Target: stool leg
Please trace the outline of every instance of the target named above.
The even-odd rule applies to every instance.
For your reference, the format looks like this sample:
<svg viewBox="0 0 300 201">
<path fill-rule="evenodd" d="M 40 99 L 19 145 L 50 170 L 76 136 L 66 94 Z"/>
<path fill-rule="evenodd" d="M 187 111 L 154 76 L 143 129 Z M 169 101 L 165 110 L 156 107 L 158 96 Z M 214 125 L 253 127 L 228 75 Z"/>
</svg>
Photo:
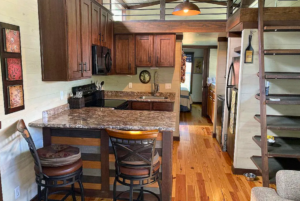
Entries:
<svg viewBox="0 0 300 201">
<path fill-rule="evenodd" d="M 37 185 L 38 197 L 38 201 L 39 201 L 43 200 L 41 198 L 41 186 Z"/>
<path fill-rule="evenodd" d="M 82 183 L 81 179 L 80 181 L 79 179 L 78 183 L 80 187 L 81 195 L 81 201 L 84 201 L 84 189 Z"/>
<path fill-rule="evenodd" d="M 45 187 L 45 196 L 44 201 L 48 201 L 48 197 L 49 189 L 48 187 Z"/>
<path fill-rule="evenodd" d="M 161 182 L 160 178 L 158 178 L 158 182 L 160 194 L 159 197 L 160 201 L 162 201 L 162 195 Z"/>
<path fill-rule="evenodd" d="M 74 186 L 74 184 L 71 185 L 71 189 L 72 197 L 73 201 L 76 201 L 75 191 Z"/>
<path fill-rule="evenodd" d="M 130 181 L 130 196 L 129 200 L 132 201 L 133 201 L 133 181 Z"/>
<path fill-rule="evenodd" d="M 141 189 L 141 200 L 144 201 L 144 194 L 143 190 L 144 190 L 142 186 Z"/>
<path fill-rule="evenodd" d="M 117 179 L 115 178 L 113 186 L 113 201 L 117 201 L 116 196 L 116 185 Z"/>
</svg>

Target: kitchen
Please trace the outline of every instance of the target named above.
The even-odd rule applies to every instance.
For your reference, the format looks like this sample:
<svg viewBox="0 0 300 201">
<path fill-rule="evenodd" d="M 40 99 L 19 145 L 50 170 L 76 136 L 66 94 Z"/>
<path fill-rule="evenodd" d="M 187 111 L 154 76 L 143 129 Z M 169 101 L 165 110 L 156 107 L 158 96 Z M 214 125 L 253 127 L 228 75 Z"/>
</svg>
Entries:
<svg viewBox="0 0 300 201">
<path fill-rule="evenodd" d="M 133 25 L 128 22 L 113 22 L 113 17 L 109 7 L 93 0 L 75 1 L 79 4 L 73 4 L 69 1 L 47 0 L 6 1 L 0 0 L 0 22 L 14 26 L 21 34 L 24 101 L 24 108 L 16 112 L 5 111 L 6 104 L 1 101 L 1 133 L 0 138 L 1 156 L 0 156 L 2 188 L 4 200 L 14 200 L 18 186 L 21 194 L 19 200 L 30 200 L 37 196 L 36 183 L 33 168 L 33 160 L 28 151 L 28 145 L 16 129 L 18 119 L 24 119 L 37 148 L 56 142 L 83 148 L 82 155 L 88 162 L 82 162 L 88 167 L 83 170 L 84 179 L 83 183 L 87 196 L 108 198 L 112 197 L 111 192 L 113 187 L 112 174 L 114 163 L 113 153 L 110 148 L 108 136 L 103 133 L 105 128 L 148 130 L 159 129 L 156 147 L 160 156 L 163 195 L 163 200 L 170 200 L 178 194 L 180 187 L 177 181 L 176 187 L 169 185 L 181 177 L 174 176 L 174 170 L 183 171 L 176 165 L 177 159 L 172 154 L 172 143 L 177 147 L 181 136 L 179 124 L 182 41 L 182 32 L 226 32 L 226 20 L 214 20 L 210 23 L 201 21 L 187 22 L 185 27 L 181 27 L 182 22 L 171 20 L 167 23 L 156 21 L 151 21 Z M 250 134 L 245 138 L 237 137 L 235 150 L 237 154 L 233 160 L 237 170 L 255 168 L 248 156 L 261 152 L 258 146 L 249 140 Z M 217 70 L 216 90 L 225 93 L 224 77 L 231 61 L 225 61 L 226 65 L 222 64 L 218 65 L 218 69 L 222 67 L 222 74 Z M 228 41 L 241 40 L 235 45 L 246 47 L 249 39 L 234 36 Z M 153 185 L 148 188 L 158 194 L 159 186 Z M 66 136 L 73 129 L 78 128 L 73 136 Z M 99 91 L 99 85 L 102 81 L 104 92 Z M 258 125 L 251 122 L 250 132 L 253 126 L 258 129 Z M 246 180 L 233 176 L 238 181 L 248 182 Z M 1 93 L 2 99 L 7 99 L 6 93 Z M 238 121 L 238 126 L 244 125 L 245 121 Z M 240 78 L 242 84 L 252 84 L 249 80 L 243 83 Z M 247 147 L 246 151 L 241 149 L 242 144 Z M 200 190 L 193 188 L 197 196 Z M 250 35 L 248 29 L 243 35 Z M 246 115 L 239 110 L 238 115 Z M 247 117 L 253 111 L 247 111 Z M 90 123 L 84 119 L 93 119 Z M 210 144 L 215 147 L 215 140 Z M 255 45 L 257 42 L 257 35 L 255 35 Z M 88 154 L 97 157 L 92 159 Z M 2 70 L 2 78 L 6 76 Z M 230 52 L 234 49 L 229 45 Z M 100 169 L 106 172 L 100 174 Z M 117 185 L 120 190 L 126 190 Z M 200 183 L 204 179 L 197 179 Z M 83 135 L 94 136 L 89 138 Z M 185 143 L 185 137 L 181 143 Z"/>
</svg>

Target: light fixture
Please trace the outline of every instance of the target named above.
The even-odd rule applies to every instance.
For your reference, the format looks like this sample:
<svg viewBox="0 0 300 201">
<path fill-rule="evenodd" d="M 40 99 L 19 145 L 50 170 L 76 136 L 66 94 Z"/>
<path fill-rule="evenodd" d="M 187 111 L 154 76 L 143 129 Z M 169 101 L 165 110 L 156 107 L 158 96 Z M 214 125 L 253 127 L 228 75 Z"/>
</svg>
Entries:
<svg viewBox="0 0 300 201">
<path fill-rule="evenodd" d="M 172 13 L 173 15 L 184 16 L 191 16 L 200 14 L 201 12 L 197 5 L 194 4 L 189 2 L 189 0 L 185 0 L 184 2 L 180 4 L 175 7 Z"/>
</svg>

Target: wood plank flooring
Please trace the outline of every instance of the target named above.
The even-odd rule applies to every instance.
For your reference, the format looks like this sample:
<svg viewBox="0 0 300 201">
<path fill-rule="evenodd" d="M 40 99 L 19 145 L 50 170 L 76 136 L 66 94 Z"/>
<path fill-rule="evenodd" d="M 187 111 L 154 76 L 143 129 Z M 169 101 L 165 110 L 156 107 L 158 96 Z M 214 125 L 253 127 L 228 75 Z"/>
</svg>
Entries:
<svg viewBox="0 0 300 201">
<path fill-rule="evenodd" d="M 174 142 L 173 153 L 173 182 L 172 201 L 250 201 L 251 188 L 258 186 L 262 186 L 262 181 L 260 177 L 257 181 L 251 182 L 247 181 L 242 175 L 233 175 L 231 171 L 231 165 L 232 163 L 227 153 L 222 151 L 216 140 L 212 138 L 212 125 L 210 120 L 201 117 L 201 105 L 192 105 L 192 112 L 180 113 L 180 142 Z M 86 201 L 111 201 L 111 199 L 95 198 L 87 198 Z M 70 197 L 67 201 L 71 201 Z M 80 200 L 78 196 L 77 200 Z"/>
</svg>

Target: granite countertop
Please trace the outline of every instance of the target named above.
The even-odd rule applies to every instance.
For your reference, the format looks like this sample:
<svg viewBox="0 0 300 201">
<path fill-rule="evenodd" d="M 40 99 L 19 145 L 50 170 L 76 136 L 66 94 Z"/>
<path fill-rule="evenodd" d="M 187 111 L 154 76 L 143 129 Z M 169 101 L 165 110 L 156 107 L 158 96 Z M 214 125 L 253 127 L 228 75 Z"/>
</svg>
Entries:
<svg viewBox="0 0 300 201">
<path fill-rule="evenodd" d="M 175 93 L 173 92 L 158 92 L 156 95 L 156 96 L 161 97 L 166 97 L 169 99 L 142 99 L 139 97 L 146 96 L 152 96 L 151 92 L 140 92 L 122 91 L 105 91 L 105 99 L 120 99 L 130 101 L 134 101 L 153 102 L 175 102 Z"/>
<path fill-rule="evenodd" d="M 157 129 L 161 131 L 175 131 L 176 113 L 172 112 L 143 111 L 123 110 L 114 110 L 106 108 L 84 108 L 80 109 L 76 109 L 66 110 L 54 115 L 47 118 L 40 119 L 30 123 L 29 124 L 30 127 L 36 127 L 43 128 L 41 127 L 62 128 L 72 128 L 95 129 L 101 129 L 110 128 L 126 130 L 150 130 Z"/>
</svg>

